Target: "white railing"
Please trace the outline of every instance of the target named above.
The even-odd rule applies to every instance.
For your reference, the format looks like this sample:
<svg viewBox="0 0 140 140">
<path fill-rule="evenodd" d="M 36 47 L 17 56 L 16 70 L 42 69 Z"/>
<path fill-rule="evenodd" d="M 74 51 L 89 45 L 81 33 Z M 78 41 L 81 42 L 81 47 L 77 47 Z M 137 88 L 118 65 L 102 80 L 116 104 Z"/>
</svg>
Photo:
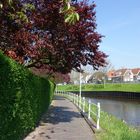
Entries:
<svg viewBox="0 0 140 140">
<path fill-rule="evenodd" d="M 92 103 L 90 99 L 88 100 L 84 98 L 86 97 L 81 97 L 78 95 L 70 92 L 58 91 L 54 93 L 60 95 L 61 95 L 66 97 L 72 101 L 80 110 L 82 113 L 86 115 L 87 113 L 87 117 L 90 121 L 91 119 L 96 117 L 96 127 L 98 130 L 100 127 L 99 123 L 100 121 L 100 105 L 99 101 L 97 104 L 93 103 Z M 95 110 L 96 107 L 96 112 Z M 94 115 L 95 117 L 93 117 Z"/>
</svg>

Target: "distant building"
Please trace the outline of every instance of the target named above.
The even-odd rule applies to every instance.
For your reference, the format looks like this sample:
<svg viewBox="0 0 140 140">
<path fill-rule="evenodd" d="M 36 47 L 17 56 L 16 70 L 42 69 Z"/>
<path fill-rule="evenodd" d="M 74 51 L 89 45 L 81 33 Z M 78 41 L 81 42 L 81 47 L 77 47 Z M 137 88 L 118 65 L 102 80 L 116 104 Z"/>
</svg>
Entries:
<svg viewBox="0 0 140 140">
<path fill-rule="evenodd" d="M 89 76 L 88 83 L 95 83 L 99 84 L 102 83 L 105 77 L 105 73 L 98 71 L 94 72 L 90 77 Z"/>
<path fill-rule="evenodd" d="M 107 72 L 106 76 L 107 74 L 107 80 L 112 80 L 113 75 L 114 77 L 114 72 L 116 71 L 112 70 L 108 72 Z"/>
<path fill-rule="evenodd" d="M 79 84 L 80 82 L 80 73 L 75 71 L 72 71 L 70 75 L 70 82 L 73 84 Z M 88 83 L 88 81 L 92 74 L 88 73 L 83 72 L 85 73 L 81 73 L 81 83 L 84 84 Z"/>
<path fill-rule="evenodd" d="M 121 69 L 114 71 L 109 71 L 107 74 L 108 80 L 111 80 L 113 82 L 128 82 L 139 81 L 140 79 L 140 68 L 130 69 L 124 68 L 126 69 Z"/>
<path fill-rule="evenodd" d="M 97 71 L 91 74 L 92 73 L 81 73 L 81 83 L 84 84 L 89 83 L 93 83 L 100 84 L 104 82 L 112 82 L 116 83 L 123 82 L 140 82 L 140 68 L 136 68 L 132 69 L 124 68 L 125 69 L 112 70 L 106 73 L 99 71 Z M 75 84 L 79 84 L 80 78 L 80 73 L 78 72 L 73 71 L 70 75 L 71 82 L 69 83 Z"/>
<path fill-rule="evenodd" d="M 132 69 L 132 70 L 134 81 L 140 81 L 140 68 L 134 68 L 136 69 Z"/>
</svg>

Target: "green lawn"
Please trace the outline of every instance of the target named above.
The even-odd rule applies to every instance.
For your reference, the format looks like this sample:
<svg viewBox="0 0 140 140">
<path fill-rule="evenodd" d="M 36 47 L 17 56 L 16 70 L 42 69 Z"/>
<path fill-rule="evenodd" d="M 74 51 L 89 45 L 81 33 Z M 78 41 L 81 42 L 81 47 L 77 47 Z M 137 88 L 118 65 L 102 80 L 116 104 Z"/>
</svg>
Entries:
<svg viewBox="0 0 140 140">
<path fill-rule="evenodd" d="M 140 138 L 140 131 L 139 131 L 132 127 L 127 125 L 127 124 L 113 116 L 108 114 L 108 113 L 101 111 L 100 126 L 104 129 L 101 132 L 97 133 L 96 134 L 97 139 L 102 140 L 139 140 Z"/>
<path fill-rule="evenodd" d="M 138 84 L 104 84 L 106 85 L 100 84 L 95 84 L 97 85 L 93 84 L 90 84 L 82 85 L 82 91 L 121 91 L 136 92 L 140 92 L 140 83 Z M 61 85 L 57 86 L 58 91 L 59 90 L 68 91 L 78 91 L 79 89 L 79 85 Z"/>
</svg>

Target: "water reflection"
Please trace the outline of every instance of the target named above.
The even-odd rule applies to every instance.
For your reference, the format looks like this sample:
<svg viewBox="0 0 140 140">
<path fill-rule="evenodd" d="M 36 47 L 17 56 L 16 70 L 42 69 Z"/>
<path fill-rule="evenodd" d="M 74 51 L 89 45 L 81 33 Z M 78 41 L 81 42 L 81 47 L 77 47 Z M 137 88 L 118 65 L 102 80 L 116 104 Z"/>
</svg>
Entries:
<svg viewBox="0 0 140 140">
<path fill-rule="evenodd" d="M 99 102 L 101 103 L 101 109 L 113 115 L 114 115 L 120 119 L 121 119 L 127 122 L 127 123 L 136 127 L 139 129 L 140 129 L 140 102 L 132 101 L 133 102 L 129 101 L 121 101 L 117 100 L 103 99 L 91 98 L 92 102 L 96 103 Z"/>
</svg>

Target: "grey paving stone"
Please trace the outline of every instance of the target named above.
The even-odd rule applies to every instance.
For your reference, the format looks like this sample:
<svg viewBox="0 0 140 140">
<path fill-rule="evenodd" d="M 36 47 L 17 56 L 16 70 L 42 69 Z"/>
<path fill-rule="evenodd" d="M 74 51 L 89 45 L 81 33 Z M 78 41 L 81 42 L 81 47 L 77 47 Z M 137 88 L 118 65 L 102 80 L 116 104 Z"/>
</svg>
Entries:
<svg viewBox="0 0 140 140">
<path fill-rule="evenodd" d="M 64 98 L 56 95 L 50 107 L 48 112 L 43 116 L 39 126 L 24 139 L 25 140 L 94 140 L 96 139 L 94 134 L 85 120 L 81 115 L 75 105 L 68 100 Z"/>
</svg>

